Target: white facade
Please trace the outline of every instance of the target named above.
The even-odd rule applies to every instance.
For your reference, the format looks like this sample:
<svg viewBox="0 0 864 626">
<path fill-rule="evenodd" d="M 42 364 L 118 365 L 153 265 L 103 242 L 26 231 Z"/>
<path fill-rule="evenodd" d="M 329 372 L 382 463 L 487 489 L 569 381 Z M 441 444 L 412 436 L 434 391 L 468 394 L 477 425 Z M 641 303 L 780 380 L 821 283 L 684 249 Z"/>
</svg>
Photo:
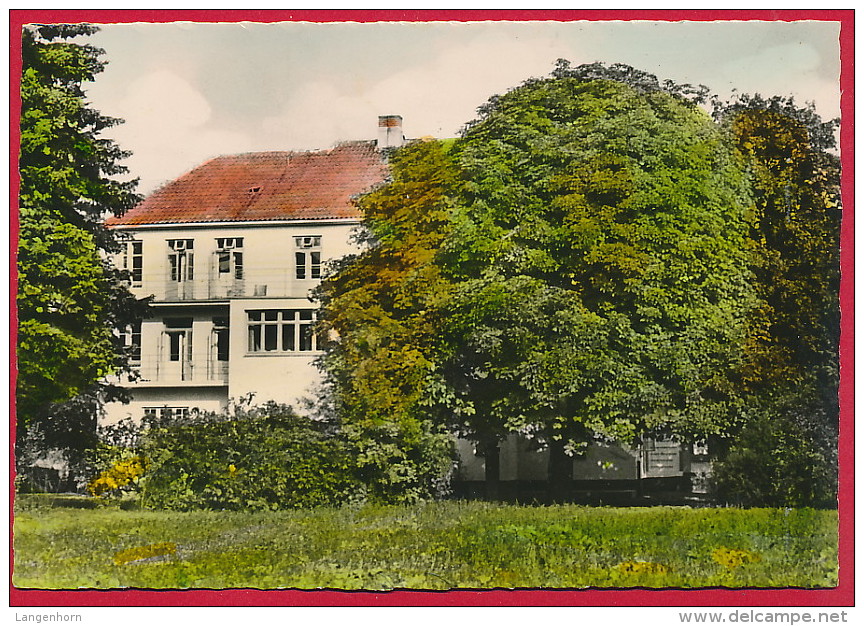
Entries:
<svg viewBox="0 0 864 626">
<path fill-rule="evenodd" d="M 304 397 L 312 397 L 322 379 L 313 361 L 320 353 L 312 329 L 316 306 L 310 299 L 310 291 L 319 284 L 327 262 L 357 251 L 350 235 L 359 222 L 355 219 L 312 220 L 186 224 L 154 224 L 114 227 L 128 239 L 127 250 L 116 262 L 132 273 L 131 291 L 138 297 L 153 296 L 152 316 L 127 334 L 127 344 L 141 346 L 134 362 L 140 379 L 122 383 L 134 392 L 131 404 L 108 404 L 104 421 L 109 424 L 128 417 L 138 420 L 148 412 L 170 410 L 181 411 L 225 409 L 229 400 L 253 394 L 256 404 L 272 400 L 297 406 Z"/>
</svg>

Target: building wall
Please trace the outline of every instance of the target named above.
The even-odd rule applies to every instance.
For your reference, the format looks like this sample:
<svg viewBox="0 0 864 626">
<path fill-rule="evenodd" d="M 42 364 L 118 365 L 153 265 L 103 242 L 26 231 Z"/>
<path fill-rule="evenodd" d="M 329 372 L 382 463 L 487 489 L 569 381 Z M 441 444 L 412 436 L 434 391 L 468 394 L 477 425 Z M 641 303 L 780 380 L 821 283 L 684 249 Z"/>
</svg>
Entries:
<svg viewBox="0 0 864 626">
<path fill-rule="evenodd" d="M 228 393 L 230 398 L 240 398 L 250 393 L 254 394 L 254 403 L 263 403 L 271 400 L 281 403 L 291 404 L 298 408 L 302 398 L 313 398 L 322 377 L 313 360 L 319 355 L 320 351 L 306 351 L 286 352 L 281 350 L 253 352 L 249 350 L 249 327 L 248 312 L 262 310 L 278 311 L 289 310 L 313 310 L 316 306 L 306 298 L 259 298 L 253 299 L 232 300 L 230 306 L 231 345 L 229 365 L 229 382 Z"/>
<path fill-rule="evenodd" d="M 617 480 L 634 479 L 638 477 L 638 456 L 619 445 L 598 443 L 590 445 L 582 455 L 573 457 L 573 479 L 578 480 Z M 512 435 L 500 443 L 500 480 L 505 481 L 542 481 L 548 479 L 549 450 L 535 448 L 530 441 L 516 435 Z M 485 462 L 483 457 L 478 455 L 472 442 L 464 440 L 457 440 L 457 449 L 460 461 L 459 468 L 459 479 L 466 481 L 480 481 L 484 480 Z"/>
<path fill-rule="evenodd" d="M 193 383 L 197 384 L 227 382 L 218 367 L 214 329 L 217 325 L 215 321 L 220 318 L 228 319 L 228 305 L 210 304 L 203 306 L 185 304 L 181 306 L 154 306 L 152 317 L 142 321 L 141 334 L 140 385 L 163 384 L 173 383 L 182 387 Z M 177 363 L 172 363 L 168 357 L 171 350 L 169 333 L 180 330 L 179 325 L 189 321 L 191 344 Z"/>
<path fill-rule="evenodd" d="M 267 287 L 256 290 L 260 297 L 306 297 L 310 289 L 315 287 L 319 281 L 308 276 L 304 279 L 296 279 L 294 253 L 301 250 L 295 247 L 295 237 L 321 236 L 321 258 L 325 262 L 357 251 L 356 245 L 350 240 L 351 234 L 358 224 L 354 221 L 334 221 L 277 224 L 265 223 L 242 223 L 219 225 L 158 225 L 119 230 L 129 237 L 142 243 L 142 281 L 140 286 L 132 285 L 132 292 L 139 297 L 154 295 L 156 303 L 167 301 L 190 301 L 236 297 L 255 297 L 256 287 Z M 168 240 L 193 239 L 193 279 L 180 290 L 169 278 L 170 272 Z M 243 238 L 243 279 L 237 280 L 218 272 L 217 243 L 218 238 Z M 122 254 L 117 260 L 119 266 L 123 266 Z"/>
<path fill-rule="evenodd" d="M 135 388 L 133 400 L 128 404 L 116 403 L 110 403 L 105 406 L 105 415 L 101 416 L 100 423 L 105 424 L 113 424 L 125 418 L 130 418 L 138 422 L 143 416 L 145 408 L 180 407 L 205 411 L 219 412 L 226 408 L 228 399 L 226 387 L 186 387 L 182 388 L 158 387 Z"/>
<path fill-rule="evenodd" d="M 225 408 L 229 399 L 253 394 L 256 404 L 272 400 L 300 407 L 302 399 L 314 396 L 322 378 L 314 363 L 318 350 L 282 350 L 250 350 L 248 311 L 311 311 L 317 308 L 308 295 L 321 279 L 312 276 L 311 252 L 319 252 L 323 272 L 327 262 L 358 251 L 351 239 L 357 221 L 327 221 L 277 224 L 267 223 L 153 226 L 123 229 L 131 241 L 141 241 L 141 281 L 131 287 L 136 297 L 154 296 L 152 316 L 141 323 L 140 381 L 127 383 L 135 398 L 129 405 L 109 404 L 104 421 L 111 423 L 128 416 L 141 418 L 144 407 L 171 406 L 217 411 Z M 169 240 L 192 240 L 192 280 L 172 281 Z M 221 238 L 241 238 L 242 273 L 232 265 L 227 272 L 220 272 L 217 242 Z M 229 320 L 229 346 L 227 362 L 217 362 L 216 318 Z M 179 347 L 169 336 L 189 321 L 182 358 L 172 361 L 168 355 Z M 297 278 L 296 252 L 307 254 L 306 277 Z M 297 248 L 296 237 L 311 238 L 314 244 L 311 248 Z M 131 250 L 125 254 L 125 268 L 133 269 Z M 124 267 L 124 255 L 119 255 L 118 266 Z"/>
</svg>

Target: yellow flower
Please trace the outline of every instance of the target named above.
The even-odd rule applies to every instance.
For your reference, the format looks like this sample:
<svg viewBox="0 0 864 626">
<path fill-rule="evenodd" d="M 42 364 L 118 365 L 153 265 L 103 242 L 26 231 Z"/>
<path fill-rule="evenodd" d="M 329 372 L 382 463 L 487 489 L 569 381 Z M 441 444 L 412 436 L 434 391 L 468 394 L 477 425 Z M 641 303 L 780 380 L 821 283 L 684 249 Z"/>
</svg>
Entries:
<svg viewBox="0 0 864 626">
<path fill-rule="evenodd" d="M 743 564 L 757 562 L 762 559 L 759 554 L 751 551 L 740 549 L 733 549 L 725 547 L 719 547 L 714 550 L 711 555 L 714 561 L 730 569 L 738 567 Z"/>
<path fill-rule="evenodd" d="M 94 497 L 99 497 L 106 492 L 115 490 L 128 485 L 142 476 L 145 472 L 149 463 L 145 457 L 137 456 L 130 459 L 118 461 L 110 468 L 102 473 L 88 484 L 88 490 Z"/>
<path fill-rule="evenodd" d="M 159 543 L 147 545 L 120 551 L 115 553 L 113 561 L 117 565 L 122 565 L 127 563 L 157 556 L 173 555 L 176 554 L 176 544 L 172 542 L 161 542 Z"/>
</svg>

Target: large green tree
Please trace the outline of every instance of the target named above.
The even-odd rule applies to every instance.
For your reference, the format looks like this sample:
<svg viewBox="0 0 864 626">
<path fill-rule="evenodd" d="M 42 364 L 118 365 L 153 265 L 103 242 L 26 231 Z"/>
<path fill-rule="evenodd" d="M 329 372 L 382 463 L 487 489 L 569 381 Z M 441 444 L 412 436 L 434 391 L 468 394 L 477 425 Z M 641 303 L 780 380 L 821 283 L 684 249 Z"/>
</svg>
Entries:
<svg viewBox="0 0 864 626">
<path fill-rule="evenodd" d="M 38 437 L 45 448 L 83 447 L 92 435 L 98 401 L 122 396 L 119 390 L 101 382 L 105 376 L 123 369 L 127 357 L 116 339 L 116 331 L 143 314 L 142 303 L 136 301 L 126 287 L 124 273 L 111 265 L 107 254 L 119 251 L 120 242 L 102 225 L 106 214 L 120 215 L 141 199 L 134 192 L 136 181 L 119 181 L 116 177 L 127 172 L 118 162 L 128 154 L 100 133 L 120 121 L 102 115 L 88 106 L 83 86 L 104 68 L 100 49 L 76 41 L 80 37 L 92 34 L 96 29 L 87 25 L 25 25 L 22 34 L 22 52 L 17 269 L 18 273 L 17 306 L 18 329 L 16 413 L 19 445 L 26 438 Z"/>
<path fill-rule="evenodd" d="M 435 412 L 447 402 L 432 401 L 435 389 L 447 391 L 435 384 L 440 343 L 440 330 L 452 287 L 435 261 L 441 244 L 451 230 L 451 217 L 461 181 L 444 143 L 433 141 L 414 143 L 391 156 L 391 182 L 359 200 L 365 215 L 365 232 L 361 239 L 368 247 L 362 254 L 342 260 L 317 291 L 322 304 L 322 332 L 326 354 L 322 362 L 329 375 L 330 396 L 344 433 L 354 446 L 363 478 L 379 499 L 399 501 L 434 495 L 450 468 L 450 443 Z"/>
<path fill-rule="evenodd" d="M 646 434 L 672 433 L 685 437 L 727 432 L 738 400 L 735 385 L 741 365 L 745 320 L 754 302 L 746 254 L 748 191 L 745 178 L 714 122 L 694 103 L 705 95 L 699 90 L 660 84 L 651 76 L 623 66 L 570 68 L 562 62 L 552 77 L 529 82 L 487 103 L 446 155 L 410 146 L 413 160 L 395 161 L 394 183 L 377 192 L 366 216 L 378 243 L 350 266 L 368 274 L 347 291 L 344 275 L 337 274 L 325 309 L 339 335 L 332 351 L 342 379 L 352 379 L 351 408 L 362 405 L 387 423 L 389 405 L 362 389 L 368 379 L 397 398 L 400 411 L 424 416 L 480 443 L 487 458 L 488 479 L 494 482 L 496 442 L 508 433 L 521 432 L 550 447 L 552 476 L 568 477 L 568 452 L 596 436 L 628 442 Z M 365 334 L 387 348 L 380 356 L 411 352 L 413 359 L 365 357 L 375 374 L 342 357 L 355 339 Z M 348 325 L 342 295 L 348 292 L 364 295 Z M 418 260 L 417 271 L 392 271 L 407 258 Z M 407 310 L 394 297 L 411 293 Z M 411 239 L 423 238 L 423 245 L 412 249 Z M 423 192 L 404 186 L 409 179 Z M 384 288 L 370 291 L 370 280 Z"/>
<path fill-rule="evenodd" d="M 529 82 L 489 102 L 461 140 L 458 157 L 468 182 L 459 227 L 445 246 L 446 273 L 460 286 L 447 319 L 452 351 L 442 368 L 455 390 L 478 409 L 466 427 L 475 436 L 517 431 L 533 435 L 551 448 L 551 478 L 569 479 L 568 452 L 596 436 L 627 442 L 649 434 L 675 434 L 684 439 L 728 431 L 739 401 L 735 385 L 741 364 L 745 321 L 754 302 L 746 256 L 748 193 L 745 177 L 712 120 L 695 104 L 702 92 L 660 85 L 631 68 L 588 66 L 572 69 L 561 63 L 552 78 Z"/>
</svg>

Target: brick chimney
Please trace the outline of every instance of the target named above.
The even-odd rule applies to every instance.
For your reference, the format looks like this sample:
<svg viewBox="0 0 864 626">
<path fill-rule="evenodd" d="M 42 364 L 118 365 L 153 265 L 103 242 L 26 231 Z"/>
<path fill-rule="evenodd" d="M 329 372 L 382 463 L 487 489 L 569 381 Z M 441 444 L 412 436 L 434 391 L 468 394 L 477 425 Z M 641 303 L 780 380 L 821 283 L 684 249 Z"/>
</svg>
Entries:
<svg viewBox="0 0 864 626">
<path fill-rule="evenodd" d="M 404 137 L 402 127 L 402 117 L 398 115 L 384 115 L 378 117 L 378 133 L 377 146 L 379 150 L 402 147 L 404 141 Z"/>
</svg>

